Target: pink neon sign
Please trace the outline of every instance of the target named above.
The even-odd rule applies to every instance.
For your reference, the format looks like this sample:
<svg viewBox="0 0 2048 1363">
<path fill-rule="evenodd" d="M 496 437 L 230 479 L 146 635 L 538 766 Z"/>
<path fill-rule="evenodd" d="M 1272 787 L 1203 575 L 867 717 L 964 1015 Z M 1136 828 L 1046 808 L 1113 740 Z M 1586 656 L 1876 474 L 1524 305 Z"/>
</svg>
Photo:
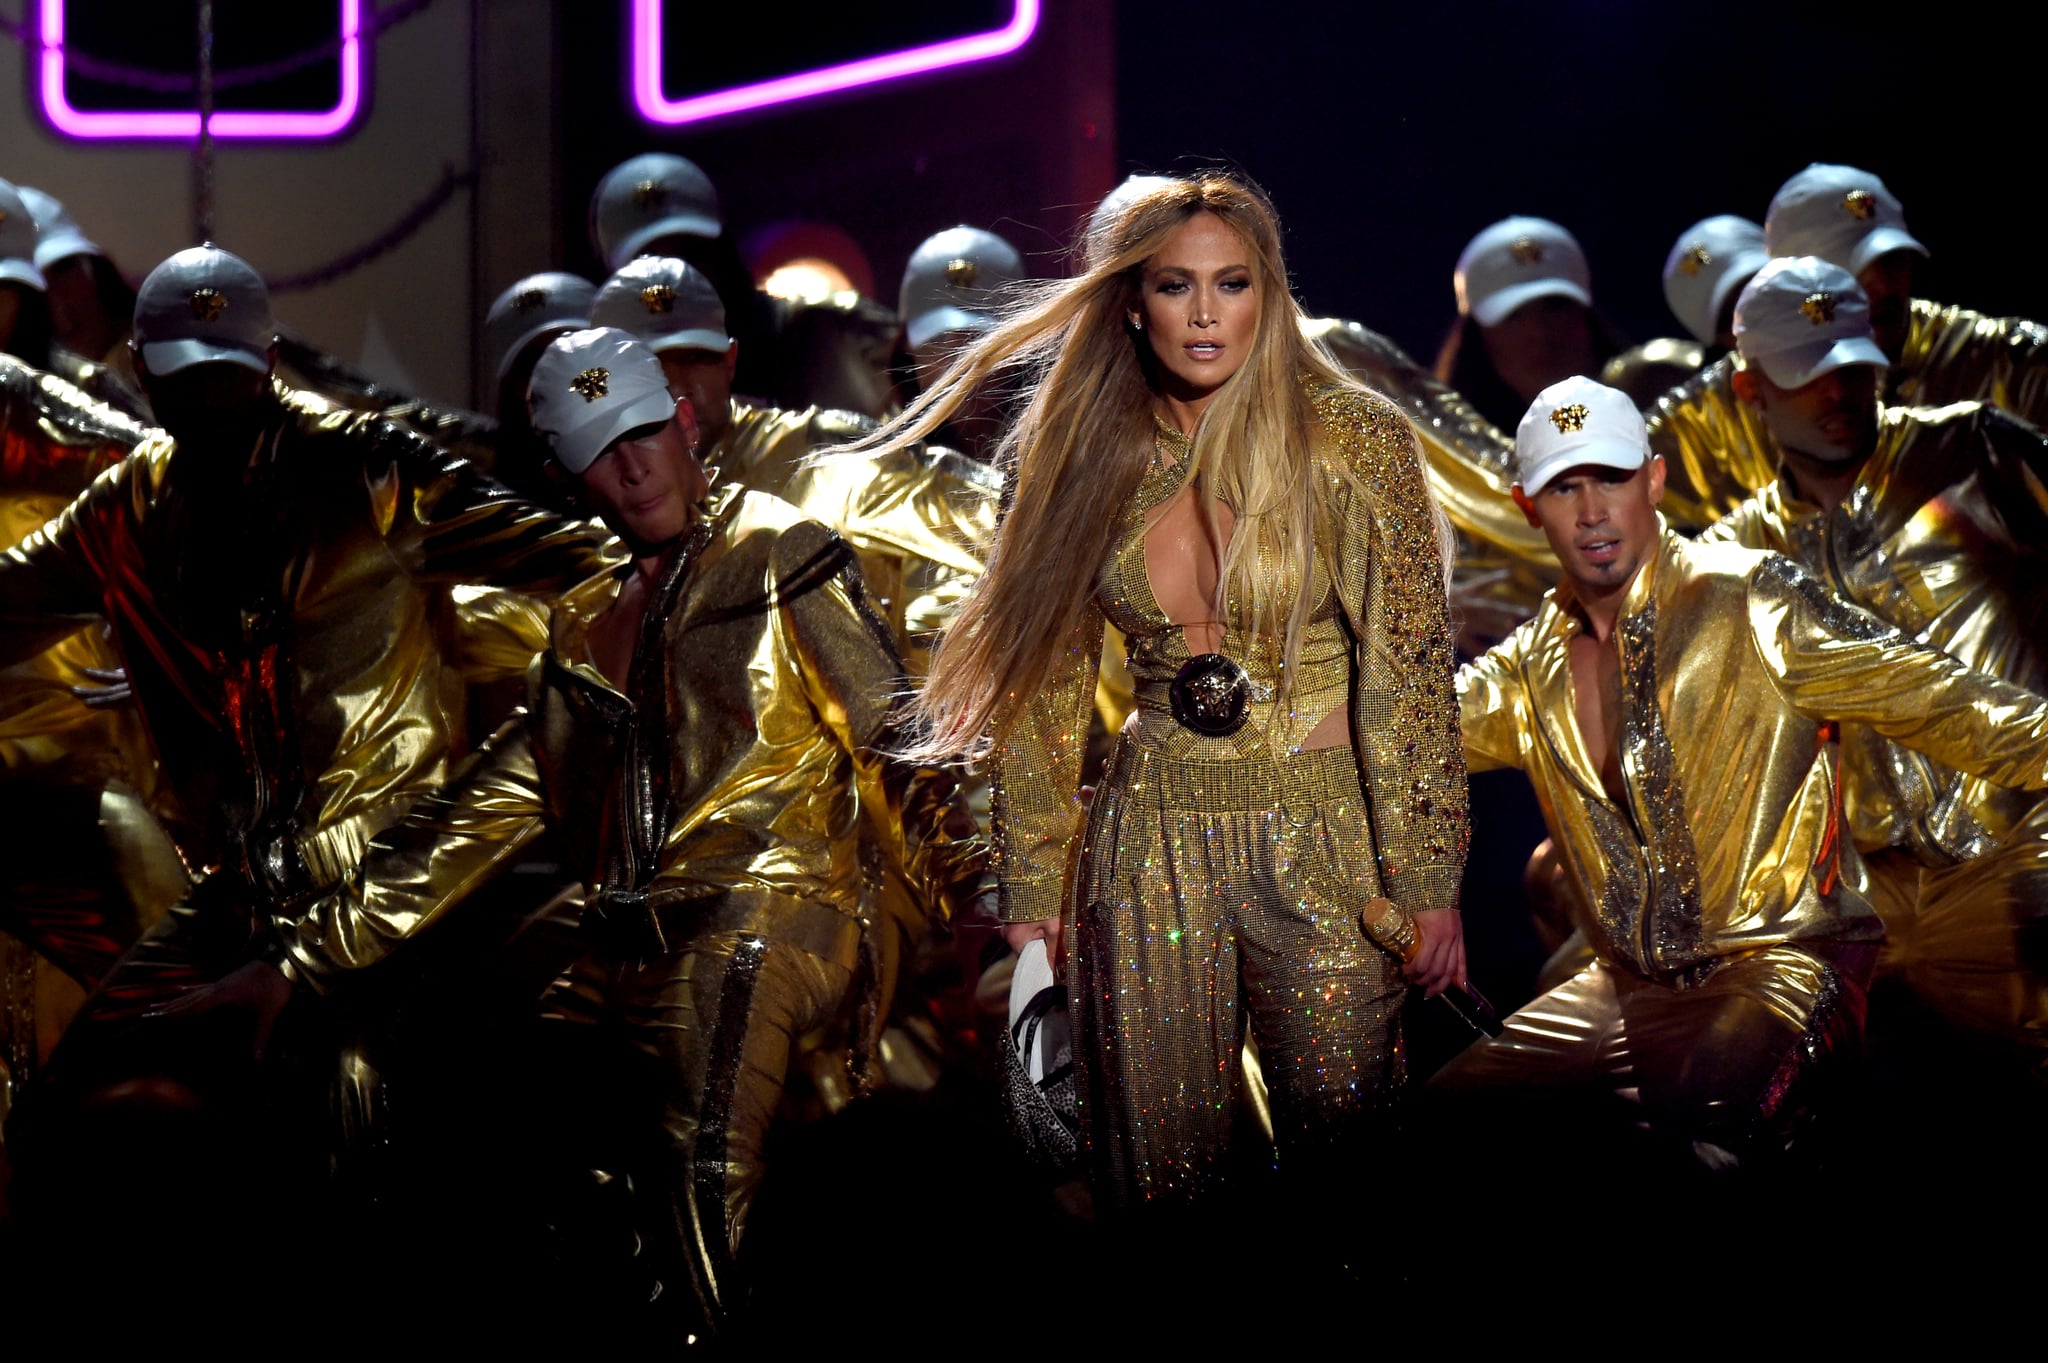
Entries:
<svg viewBox="0 0 2048 1363">
<path fill-rule="evenodd" d="M 40 96 L 45 117 L 61 132 L 77 138 L 196 139 L 201 129 L 198 111 L 89 111 L 72 107 L 65 92 L 64 0 L 40 0 Z M 216 112 L 209 123 L 213 137 L 222 138 L 313 139 L 330 137 L 345 131 L 362 109 L 361 0 L 339 0 L 340 32 L 340 91 L 334 108 L 317 112 Z"/>
<path fill-rule="evenodd" d="M 669 125 L 688 124 L 1006 55 L 1021 48 L 1036 31 L 1042 0 L 1016 0 L 1011 20 L 996 30 L 672 101 L 664 92 L 662 65 L 662 0 L 633 0 L 632 55 L 633 89 L 638 111 L 649 121 Z"/>
</svg>

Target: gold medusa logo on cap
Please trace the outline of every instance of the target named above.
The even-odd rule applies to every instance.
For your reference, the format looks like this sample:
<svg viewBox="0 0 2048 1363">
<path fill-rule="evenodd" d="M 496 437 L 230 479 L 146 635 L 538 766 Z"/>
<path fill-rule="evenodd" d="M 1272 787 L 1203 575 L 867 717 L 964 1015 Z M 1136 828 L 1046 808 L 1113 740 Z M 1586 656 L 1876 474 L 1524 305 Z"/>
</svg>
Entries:
<svg viewBox="0 0 2048 1363">
<path fill-rule="evenodd" d="M 653 209 L 661 202 L 662 188 L 658 180 L 652 179 L 638 181 L 633 190 L 633 203 L 636 208 L 643 210 Z"/>
<path fill-rule="evenodd" d="M 667 282 L 645 286 L 640 293 L 640 298 L 646 310 L 652 314 L 667 314 L 672 312 L 676 296 L 675 291 Z"/>
<path fill-rule="evenodd" d="M 1861 221 L 1868 221 L 1876 217 L 1877 205 L 1874 193 L 1867 189 L 1857 189 L 1846 192 L 1843 201 L 1843 208 L 1853 217 Z"/>
<path fill-rule="evenodd" d="M 1800 310 L 1812 326 L 1818 327 L 1833 321 L 1835 317 L 1837 304 L 1835 296 L 1829 291 L 1818 291 L 1808 294 L 1800 305 Z"/>
<path fill-rule="evenodd" d="M 962 257 L 949 260 L 945 267 L 945 278 L 948 285 L 963 289 L 972 287 L 978 278 L 979 268 L 974 260 Z"/>
<path fill-rule="evenodd" d="M 593 367 L 578 374 L 570 383 L 570 390 L 583 398 L 588 404 L 608 395 L 609 385 L 609 371 L 601 367 Z"/>
<path fill-rule="evenodd" d="M 202 287 L 193 290 L 188 299 L 188 305 L 191 316 L 196 320 L 209 323 L 217 321 L 228 307 L 228 300 L 222 292 L 212 287 Z"/>
<path fill-rule="evenodd" d="M 1514 240 L 1509 246 L 1509 253 L 1516 262 L 1526 265 L 1536 264 L 1542 260 L 1545 254 L 1543 245 L 1533 237 L 1523 236 Z"/>
<path fill-rule="evenodd" d="M 1586 421 L 1590 414 L 1586 404 L 1574 403 L 1556 408 L 1550 415 L 1550 420 L 1560 433 L 1575 433 L 1583 430 Z"/>
<path fill-rule="evenodd" d="M 1713 263 L 1713 256 L 1704 244 L 1694 243 L 1684 253 L 1679 260 L 1678 267 L 1679 272 L 1688 277 L 1696 277 L 1704 268 Z"/>
<path fill-rule="evenodd" d="M 518 312 L 525 313 L 534 311 L 542 307 L 547 302 L 547 293 L 543 288 L 535 287 L 521 291 L 513 298 L 513 306 Z"/>
</svg>

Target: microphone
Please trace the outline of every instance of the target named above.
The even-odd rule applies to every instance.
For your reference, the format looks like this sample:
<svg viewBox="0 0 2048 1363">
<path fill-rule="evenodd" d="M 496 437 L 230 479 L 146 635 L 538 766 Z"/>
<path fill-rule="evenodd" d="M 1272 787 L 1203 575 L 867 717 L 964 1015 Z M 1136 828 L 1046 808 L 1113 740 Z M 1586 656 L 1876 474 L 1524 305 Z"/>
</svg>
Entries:
<svg viewBox="0 0 2048 1363">
<path fill-rule="evenodd" d="M 1374 943 L 1404 962 L 1413 960 L 1421 948 L 1420 935 L 1411 916 L 1383 896 L 1368 901 L 1361 911 L 1361 926 Z M 1446 986 L 1436 997 L 1477 1033 L 1491 1037 L 1500 1035 L 1503 1029 L 1491 1005 L 1475 990 L 1454 983 Z"/>
</svg>

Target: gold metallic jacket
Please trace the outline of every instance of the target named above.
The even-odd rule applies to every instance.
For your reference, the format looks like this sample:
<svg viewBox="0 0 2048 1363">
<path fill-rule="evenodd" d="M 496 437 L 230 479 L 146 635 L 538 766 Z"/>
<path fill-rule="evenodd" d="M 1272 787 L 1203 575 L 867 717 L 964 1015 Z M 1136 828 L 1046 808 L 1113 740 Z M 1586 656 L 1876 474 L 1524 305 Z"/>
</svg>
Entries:
<svg viewBox="0 0 2048 1363">
<path fill-rule="evenodd" d="M 1560 574 L 1557 561 L 1540 529 L 1530 526 L 1508 493 L 1514 482 L 1513 440 L 1475 410 L 1463 396 L 1412 359 L 1395 342 L 1352 321 L 1313 318 L 1304 327 L 1304 335 L 1325 345 L 1342 368 L 1401 407 L 1414 426 L 1422 448 L 1430 489 L 1457 532 L 1455 581 L 1461 601 L 1484 601 L 1527 619 Z"/>
<path fill-rule="evenodd" d="M 1878 444 L 1848 496 L 1831 514 L 1804 500 L 1784 475 L 1730 513 L 1703 537 L 1783 553 L 1826 582 L 1832 591 L 1974 668 L 2033 690 L 2048 690 L 2048 514 L 2040 480 L 2048 474 L 2048 435 L 1997 408 L 1971 402 L 1940 409 L 1889 408 L 1882 414 Z M 1977 856 L 2003 835 L 2036 803 L 2033 796 L 1968 776 L 1852 724 L 1841 734 L 1844 795 L 1856 843 L 1865 852 L 1897 845 L 1936 865 Z"/>
<path fill-rule="evenodd" d="M 1568 649 L 1582 626 L 1567 585 L 1556 590 L 1537 617 L 1458 676 L 1465 750 L 1474 770 L 1514 766 L 1529 774 L 1579 903 L 1590 907 L 1587 935 L 1602 958 L 1666 983 L 1689 984 L 1723 957 L 1785 942 L 1875 940 L 1883 931 L 1861 892 L 1861 864 L 1841 825 L 1831 724 L 1861 724 L 1998 781 L 2038 789 L 2048 784 L 2048 700 L 1977 672 L 1838 599 L 1816 578 L 1783 556 L 1685 540 L 1667 528 L 1627 594 L 1615 636 L 1621 671 L 1620 759 L 1627 804 L 1611 799 L 1589 757 L 1576 717 Z"/>
<path fill-rule="evenodd" d="M 357 860 L 371 835 L 440 783 L 461 712 L 461 679 L 447 663 L 452 614 L 447 587 L 477 581 L 548 593 L 580 581 L 603 563 L 596 533 L 514 500 L 467 465 L 376 416 L 340 410 L 278 385 L 275 410 L 254 441 L 240 477 L 191 473 L 168 435 L 148 439 L 50 523 L 0 559 L 0 658 L 24 658 L 86 621 L 102 617 L 113 627 L 143 720 L 173 788 L 166 792 L 166 823 L 195 867 L 230 866 L 265 894 L 281 896 L 330 883 Z"/>
<path fill-rule="evenodd" d="M 69 633 L 42 653 L 0 667 L 0 772 L 63 769 L 67 779 L 94 780 L 123 777 L 139 790 L 149 790 L 153 765 L 138 719 L 129 708 L 90 710 L 70 689 L 96 684 L 85 670 L 118 668 L 119 658 L 96 624 Z M 0 544 L 16 545 L 65 509 L 101 472 L 115 464 L 147 434 L 144 428 L 53 375 L 41 373 L 9 356 L 0 355 L 0 506 Z"/>
<path fill-rule="evenodd" d="M 877 423 L 855 413 L 813 408 L 793 411 L 734 403 L 729 428 L 703 456 L 715 482 L 726 479 L 774 494 L 840 533 L 857 550 L 870 602 L 890 626 L 913 675 L 922 675 L 931 647 L 981 573 L 995 524 L 1001 482 L 992 468 L 942 446 L 928 445 L 880 456 L 828 453 L 873 431 Z"/>
<path fill-rule="evenodd" d="M 1410 912 L 1455 908 L 1468 831 L 1464 764 L 1459 756 L 1446 599 L 1434 523 L 1426 508 L 1426 485 L 1411 426 L 1391 403 L 1376 396 L 1336 390 L 1316 398 L 1324 433 L 1315 457 L 1334 515 L 1332 542 L 1319 544 L 1310 591 L 1319 603 L 1304 630 L 1289 714 L 1277 713 L 1278 643 L 1229 625 L 1224 648 L 1247 670 L 1255 689 L 1251 718 L 1277 752 L 1299 743 L 1333 706 L 1348 706 L 1385 895 Z M 1174 486 L 1150 475 L 1128 505 L 1104 510 L 1122 523 L 1081 621 L 1049 684 L 1021 711 L 991 760 L 1002 919 L 1013 923 L 1061 916 L 1081 851 L 1083 815 L 1079 790 L 1106 612 L 1113 610 L 1126 634 L 1141 704 L 1158 703 L 1186 649 L 1179 629 L 1158 627 L 1158 611 L 1132 609 L 1117 594 L 1148 589 L 1143 568 L 1143 520 L 1149 492 L 1158 501 Z"/>
<path fill-rule="evenodd" d="M 851 552 L 842 539 L 776 498 L 726 484 L 706 506 L 701 552 L 681 555 L 650 601 L 632 666 L 636 703 L 591 663 L 587 633 L 618 596 L 619 574 L 601 573 L 563 598 L 555 609 L 551 647 L 529 673 L 531 711 L 507 725 L 449 787 L 379 838 L 362 872 L 297 919 L 279 922 L 294 972 L 323 987 L 342 971 L 366 967 L 437 919 L 548 824 L 564 837 L 565 869 L 592 887 L 588 915 L 633 902 L 713 901 L 718 926 L 747 927 L 746 914 L 766 900 L 824 905 L 844 924 L 859 917 L 865 886 L 855 829 L 863 823 L 903 880 L 935 899 L 967 898 L 979 889 L 985 850 L 977 840 L 948 834 L 950 777 L 883 759 L 901 667 L 884 628 L 866 604 Z"/>
<path fill-rule="evenodd" d="M 1775 479 L 1781 454 L 1760 412 L 1739 401 L 1732 388 L 1736 356 L 1724 357 L 1673 390 L 1647 412 L 1652 450 L 1667 461 L 1667 487 L 1661 509 L 1673 523 L 1692 531 L 1710 524 Z M 1885 402 L 1895 405 L 1939 406 L 1966 400 L 1981 400 L 2003 408 L 2036 424 L 2048 425 L 2048 329 L 2020 318 L 1997 318 L 1917 298 L 1911 302 L 1909 333 L 1899 360 L 1888 372 Z"/>
</svg>

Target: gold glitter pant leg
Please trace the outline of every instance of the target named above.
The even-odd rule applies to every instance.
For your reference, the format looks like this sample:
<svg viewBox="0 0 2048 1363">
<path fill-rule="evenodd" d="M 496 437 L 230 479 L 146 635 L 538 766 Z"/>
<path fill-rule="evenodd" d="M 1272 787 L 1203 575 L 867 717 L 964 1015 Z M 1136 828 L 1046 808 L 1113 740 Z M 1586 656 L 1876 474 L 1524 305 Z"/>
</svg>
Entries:
<svg viewBox="0 0 2048 1363">
<path fill-rule="evenodd" d="M 1657 1129 L 1739 1155 L 1780 1147 L 1794 1134 L 1811 1101 L 1814 1079 L 1823 1066 L 1860 1050 L 1874 947 L 1864 945 L 1803 947 L 1785 944 L 1734 957 L 1692 988 L 1673 988 L 1598 961 L 1509 1017 L 1502 1035 L 1470 1046 L 1430 1082 L 1431 1093 L 1456 1097 L 1485 1096 L 1512 1104 L 1518 1095 L 1547 1097 L 1578 1091 L 1588 1103 L 1611 1103 L 1616 1121 L 1647 1120 Z"/>
<path fill-rule="evenodd" d="M 1404 1074 L 1397 1019 L 1405 988 L 1394 962 L 1363 937 L 1358 908 L 1377 891 L 1370 834 L 1353 752 L 1342 748 L 1279 760 L 1200 761 L 1162 755 L 1127 742 L 1121 745 L 1093 807 L 1070 968 L 1084 1072 L 1083 1117 L 1098 1206 L 1184 1201 L 1211 1189 L 1227 1172 L 1244 1092 L 1239 1047 L 1247 1025 L 1257 1038 L 1282 1170 L 1378 1128 Z"/>
<path fill-rule="evenodd" d="M 550 996 L 550 1012 L 569 1021 L 601 1023 L 638 1056 L 652 1091 L 627 1097 L 619 1111 L 643 1129 L 621 1134 L 622 1149 L 641 1152 L 642 1224 L 658 1251 L 657 1269 L 669 1290 L 694 1292 L 704 1325 L 716 1331 L 737 1302 L 733 1268 L 749 1207 L 762 1179 L 764 1144 L 781 1096 L 794 1039 L 842 1016 L 851 1002 L 858 931 L 846 934 L 846 946 L 820 956 L 815 932 L 805 944 L 777 939 L 770 924 L 760 930 L 708 932 L 645 968 L 621 967 L 593 956 L 579 963 Z"/>
<path fill-rule="evenodd" d="M 1884 921 L 1887 935 L 1878 973 L 1898 977 L 1947 1020 L 1971 1030 L 2006 1039 L 2022 1046 L 2037 1070 L 2048 1071 L 2048 982 L 2038 958 L 2028 959 L 2027 935 L 2043 933 L 2048 915 L 2048 802 L 2041 803 L 1988 853 L 1942 869 L 1925 867 L 1904 852 L 1890 851 L 1866 856 L 1870 900 Z"/>
</svg>

